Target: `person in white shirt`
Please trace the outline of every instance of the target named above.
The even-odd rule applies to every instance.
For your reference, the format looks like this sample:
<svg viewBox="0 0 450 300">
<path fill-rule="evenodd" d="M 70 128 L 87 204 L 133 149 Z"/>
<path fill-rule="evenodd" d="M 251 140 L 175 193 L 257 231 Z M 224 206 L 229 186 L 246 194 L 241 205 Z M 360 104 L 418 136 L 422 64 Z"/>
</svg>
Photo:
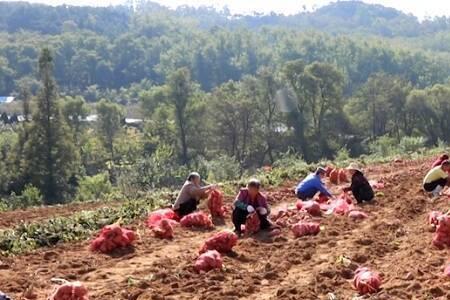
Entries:
<svg viewBox="0 0 450 300">
<path fill-rule="evenodd" d="M 189 214 L 197 210 L 197 206 L 201 199 L 207 198 L 210 192 L 218 187 L 215 185 L 210 185 L 202 187 L 200 186 L 201 182 L 201 178 L 198 172 L 191 172 L 186 181 L 182 187 L 175 202 L 173 206 L 173 210 L 181 217 Z"/>
<path fill-rule="evenodd" d="M 450 170 L 450 162 L 447 160 L 442 162 L 441 166 L 437 166 L 430 170 L 425 177 L 423 183 L 423 187 L 425 191 L 432 193 L 433 197 L 437 197 L 443 189 L 449 182 L 448 177 L 448 173 Z"/>
</svg>

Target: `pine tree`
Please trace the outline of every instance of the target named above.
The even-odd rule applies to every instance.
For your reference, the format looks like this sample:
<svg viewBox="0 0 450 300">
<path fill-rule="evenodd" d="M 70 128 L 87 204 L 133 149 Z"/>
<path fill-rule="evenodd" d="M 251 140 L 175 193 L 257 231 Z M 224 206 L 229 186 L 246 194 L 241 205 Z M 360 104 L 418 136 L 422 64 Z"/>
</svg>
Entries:
<svg viewBox="0 0 450 300">
<path fill-rule="evenodd" d="M 28 129 L 28 139 L 25 144 L 24 155 L 24 167 L 25 177 L 29 179 L 33 185 L 39 188 L 47 204 L 61 203 L 70 191 L 70 186 L 69 181 L 75 177 L 77 168 L 78 159 L 69 129 L 65 123 L 58 103 L 57 87 L 53 77 L 53 59 L 49 49 L 43 49 L 39 59 L 39 78 L 41 82 L 41 88 L 36 98 L 36 109 L 33 114 L 32 121 Z"/>
</svg>

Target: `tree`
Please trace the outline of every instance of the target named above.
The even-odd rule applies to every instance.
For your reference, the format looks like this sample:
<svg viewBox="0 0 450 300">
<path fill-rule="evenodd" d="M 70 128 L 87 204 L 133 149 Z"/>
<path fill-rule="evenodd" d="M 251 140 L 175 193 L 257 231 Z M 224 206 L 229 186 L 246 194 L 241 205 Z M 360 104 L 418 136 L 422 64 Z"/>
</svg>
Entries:
<svg viewBox="0 0 450 300">
<path fill-rule="evenodd" d="M 31 112 L 30 104 L 31 98 L 31 91 L 29 86 L 24 85 L 20 85 L 19 88 L 19 99 L 22 100 L 22 105 L 23 115 L 26 122 L 28 123 Z"/>
<path fill-rule="evenodd" d="M 85 157 L 84 153 L 83 153 L 86 140 L 85 136 L 82 134 L 85 132 L 83 124 L 83 120 L 87 117 L 89 110 L 83 97 L 79 96 L 75 97 L 66 96 L 63 101 L 62 113 L 64 117 L 66 122 L 69 126 L 72 132 L 73 140 L 81 159 L 83 163 L 83 168 L 87 165 L 83 158 Z"/>
<path fill-rule="evenodd" d="M 0 57 L 0 91 L 4 91 L 8 92 L 11 88 L 11 86 L 13 79 L 14 72 L 12 68 L 9 66 L 8 61 L 5 57 Z"/>
<path fill-rule="evenodd" d="M 431 105 L 429 96 L 426 90 L 412 90 L 407 99 L 406 106 L 406 110 L 410 121 L 409 123 L 414 125 L 414 127 L 410 129 L 410 133 L 413 134 L 415 130 L 422 135 L 426 137 L 430 143 L 436 145 L 441 135 L 439 124 L 439 120 L 436 114 Z"/>
<path fill-rule="evenodd" d="M 440 137 L 443 141 L 448 142 L 450 141 L 450 134 L 449 130 L 450 126 L 450 122 L 449 118 L 450 114 L 450 87 L 439 84 L 434 86 L 427 90 L 429 97 L 431 106 L 432 106 L 436 116 L 441 136 Z"/>
<path fill-rule="evenodd" d="M 181 159 L 183 164 L 187 164 L 189 163 L 187 135 L 189 118 L 187 114 L 187 109 L 192 99 L 193 89 L 189 71 L 186 67 L 179 69 L 169 76 L 167 86 L 168 84 L 168 102 L 173 107 L 178 130 L 179 140 L 181 147 Z"/>
<path fill-rule="evenodd" d="M 28 140 L 25 145 L 24 154 L 24 170 L 33 185 L 39 188 L 46 202 L 50 204 L 62 202 L 71 190 L 69 182 L 77 173 L 78 156 L 77 156 L 74 145 L 67 126 L 62 117 L 58 101 L 57 88 L 52 75 L 53 70 L 52 63 L 53 59 L 49 49 L 44 48 L 39 58 L 39 76 L 42 86 L 36 98 L 36 110 L 33 115 L 31 125 L 28 130 Z"/>
<path fill-rule="evenodd" d="M 336 130 L 332 130 L 339 124 L 333 124 L 332 126 L 328 126 L 332 131 L 324 132 L 325 126 L 331 122 L 333 115 L 343 115 L 342 106 L 343 106 L 342 97 L 344 82 L 343 75 L 333 66 L 329 64 L 316 62 L 306 67 L 305 72 L 311 80 L 312 86 L 308 87 L 311 92 L 310 104 L 311 106 L 312 126 L 314 131 L 314 136 L 318 143 L 321 154 L 329 156 L 331 152 L 328 141 L 334 134 Z"/>
<path fill-rule="evenodd" d="M 168 90 L 167 86 L 156 86 L 149 90 L 141 92 L 139 96 L 140 102 L 141 102 L 141 106 L 145 114 L 145 117 L 151 117 L 157 108 L 162 104 L 166 102 L 168 95 Z"/>
<path fill-rule="evenodd" d="M 80 136 L 82 132 L 82 125 L 83 119 L 85 119 L 89 111 L 87 106 L 83 97 L 79 96 L 77 97 L 65 97 L 63 104 L 62 112 L 64 116 L 65 120 L 72 130 L 73 132 L 73 136 L 75 144 L 80 148 Z"/>
<path fill-rule="evenodd" d="M 346 110 L 352 120 L 355 127 L 361 129 L 373 139 L 388 134 L 397 138 L 398 142 L 400 141 L 401 132 L 405 131 L 405 127 L 408 126 L 404 108 L 406 103 L 406 99 L 410 89 L 409 85 L 400 78 L 383 73 L 378 73 L 370 77 L 370 78 L 347 105 Z"/>
<path fill-rule="evenodd" d="M 100 135 L 105 147 L 108 151 L 110 155 L 111 162 L 115 162 L 115 154 L 114 141 L 120 132 L 122 127 L 122 120 L 124 116 L 122 109 L 119 105 L 103 99 L 97 104 L 96 108 L 98 115 L 98 127 Z"/>
<path fill-rule="evenodd" d="M 245 90 L 242 83 L 230 81 L 221 85 L 221 86 L 214 90 L 210 107 L 211 125 L 213 133 L 211 138 L 220 152 L 224 150 L 228 157 L 234 157 L 244 168 L 248 155 L 250 142 L 252 133 L 255 129 L 255 117 L 256 113 L 253 107 L 251 99 L 245 94 Z"/>
<path fill-rule="evenodd" d="M 308 144 L 306 138 L 306 131 L 308 128 L 308 121 L 309 123 L 308 113 L 310 110 L 310 100 L 312 91 L 307 86 L 312 79 L 304 73 L 306 65 L 302 60 L 296 60 L 294 61 L 287 62 L 284 68 L 283 73 L 287 81 L 289 89 L 292 89 L 296 99 L 293 109 L 288 111 L 288 119 L 292 124 L 294 128 L 296 137 L 304 158 L 307 162 L 310 158 Z"/>
<path fill-rule="evenodd" d="M 249 97 L 254 99 L 254 105 L 258 114 L 258 116 L 261 120 L 261 130 L 265 145 L 265 149 L 260 163 L 263 164 L 266 156 L 267 155 L 271 164 L 275 161 L 274 153 L 276 142 L 276 126 L 280 119 L 280 114 L 275 97 L 279 87 L 272 70 L 266 68 L 259 70 L 255 81 L 253 80 L 246 81 L 248 90 L 247 91 Z"/>
</svg>

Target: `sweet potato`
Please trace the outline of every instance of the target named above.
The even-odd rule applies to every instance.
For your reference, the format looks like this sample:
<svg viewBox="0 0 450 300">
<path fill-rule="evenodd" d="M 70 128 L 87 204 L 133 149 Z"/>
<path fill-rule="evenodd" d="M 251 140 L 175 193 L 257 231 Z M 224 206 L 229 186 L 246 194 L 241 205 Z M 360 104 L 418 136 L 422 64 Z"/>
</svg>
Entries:
<svg viewBox="0 0 450 300">
<path fill-rule="evenodd" d="M 254 213 L 248 215 L 246 220 L 245 227 L 245 232 L 248 236 L 249 235 L 256 233 L 260 230 L 260 220 L 258 215 L 255 211 Z"/>
<path fill-rule="evenodd" d="M 88 295 L 88 291 L 86 287 L 85 287 L 79 282 L 68 282 L 58 286 L 57 286 L 49 298 L 49 300 L 87 300 L 89 299 Z"/>
<path fill-rule="evenodd" d="M 221 255 L 218 251 L 214 250 L 209 250 L 204 253 L 200 255 L 197 259 L 195 263 L 194 268 L 197 272 L 207 272 L 213 269 L 218 268 L 222 268 L 222 259 Z"/>
<path fill-rule="evenodd" d="M 131 246 L 136 239 L 136 235 L 133 231 L 122 228 L 118 224 L 114 224 L 103 227 L 98 237 L 91 241 L 90 246 L 91 251 L 99 252 L 104 253 L 109 253 L 115 249 L 124 247 Z"/>
<path fill-rule="evenodd" d="M 223 205 L 223 195 L 221 191 L 217 190 L 213 190 L 210 194 L 207 204 L 210 211 L 210 213 L 212 217 L 224 217 L 225 213 L 225 209 Z"/>
<path fill-rule="evenodd" d="M 355 221 L 358 220 L 362 220 L 367 218 L 368 216 L 367 214 L 361 211 L 357 210 L 353 210 L 348 213 L 348 217 L 353 220 Z"/>
<path fill-rule="evenodd" d="M 296 224 L 292 226 L 292 233 L 293 231 L 295 237 L 300 237 L 308 235 L 317 235 L 320 231 L 320 223 L 310 222 L 301 221 Z"/>
<path fill-rule="evenodd" d="M 173 224 L 174 223 L 171 223 L 176 221 L 165 219 L 164 219 L 160 221 L 158 226 L 153 227 L 152 231 L 155 237 L 162 239 L 171 239 L 174 237 Z"/>
<path fill-rule="evenodd" d="M 302 210 L 308 212 L 310 215 L 315 216 L 321 216 L 322 213 L 320 207 L 319 203 L 315 202 L 317 201 L 304 201 L 302 204 Z"/>
<path fill-rule="evenodd" d="M 444 270 L 444 274 L 446 277 L 450 277 L 450 263 L 449 263 L 445 266 Z"/>
<path fill-rule="evenodd" d="M 358 291 L 360 295 L 372 294 L 378 292 L 380 288 L 382 282 L 380 276 L 378 272 L 374 272 L 367 268 L 358 268 L 355 272 L 355 277 L 354 275 L 353 284 L 354 288 Z"/>
<path fill-rule="evenodd" d="M 203 253 L 209 250 L 217 250 L 218 252 L 225 253 L 230 252 L 235 245 L 237 244 L 238 238 L 236 234 L 230 231 L 225 230 L 215 234 L 206 240 L 202 246 L 199 253 Z"/>
<path fill-rule="evenodd" d="M 209 228 L 213 228 L 214 226 L 210 217 L 203 212 L 199 211 L 201 212 L 195 212 L 183 217 L 180 222 L 180 224 L 184 227 L 190 227 Z"/>
<path fill-rule="evenodd" d="M 146 224 L 149 228 L 151 228 L 155 226 L 158 226 L 158 223 L 163 219 L 168 219 L 178 221 L 180 220 L 178 215 L 171 209 L 161 209 L 154 211 L 149 214 L 147 219 Z"/>
</svg>

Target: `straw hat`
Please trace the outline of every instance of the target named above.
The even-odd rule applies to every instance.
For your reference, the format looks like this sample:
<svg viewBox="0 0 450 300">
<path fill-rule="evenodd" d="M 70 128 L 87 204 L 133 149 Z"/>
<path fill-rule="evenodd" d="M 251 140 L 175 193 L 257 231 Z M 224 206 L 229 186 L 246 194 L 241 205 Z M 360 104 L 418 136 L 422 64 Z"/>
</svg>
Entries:
<svg viewBox="0 0 450 300">
<path fill-rule="evenodd" d="M 353 163 L 349 163 L 351 164 L 345 169 L 349 170 L 353 170 L 357 171 L 362 172 L 358 164 L 359 163 L 354 162 Z"/>
</svg>

